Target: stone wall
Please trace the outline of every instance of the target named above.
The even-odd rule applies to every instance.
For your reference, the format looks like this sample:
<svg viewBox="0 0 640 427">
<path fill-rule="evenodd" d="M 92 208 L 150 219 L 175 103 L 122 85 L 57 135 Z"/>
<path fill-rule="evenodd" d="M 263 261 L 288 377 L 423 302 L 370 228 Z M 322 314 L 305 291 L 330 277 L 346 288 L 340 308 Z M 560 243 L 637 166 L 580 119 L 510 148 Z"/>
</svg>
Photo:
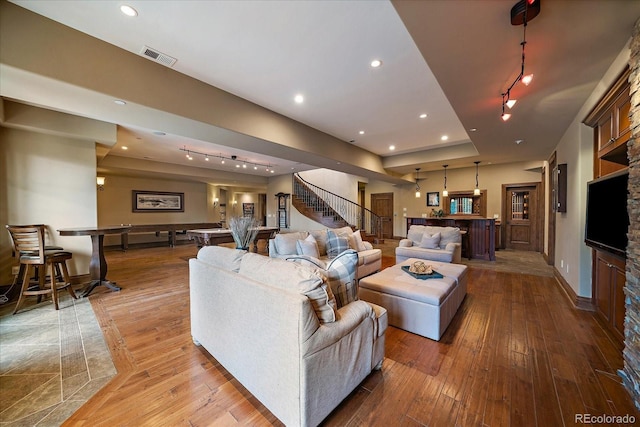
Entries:
<svg viewBox="0 0 640 427">
<path fill-rule="evenodd" d="M 631 137 L 628 143 L 629 173 L 629 184 L 628 209 L 630 220 L 630 225 L 628 234 L 629 242 L 627 249 L 626 280 L 626 307 L 625 332 L 624 368 L 620 373 L 624 384 L 637 406 L 640 410 L 640 19 L 635 25 L 632 37 L 629 65 L 631 70 L 629 78 L 631 96 Z"/>
</svg>

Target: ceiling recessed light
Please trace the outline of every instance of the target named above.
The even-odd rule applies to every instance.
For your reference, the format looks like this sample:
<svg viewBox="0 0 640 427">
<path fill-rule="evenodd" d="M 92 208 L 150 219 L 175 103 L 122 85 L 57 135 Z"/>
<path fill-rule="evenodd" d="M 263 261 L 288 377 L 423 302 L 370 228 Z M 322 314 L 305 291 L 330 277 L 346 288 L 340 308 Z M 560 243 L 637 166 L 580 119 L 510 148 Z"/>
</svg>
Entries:
<svg viewBox="0 0 640 427">
<path fill-rule="evenodd" d="M 294 101 L 299 104 L 300 104 L 304 102 L 304 98 L 303 95 L 299 94 L 297 94 L 296 96 L 295 94 Z"/>
<path fill-rule="evenodd" d="M 390 151 L 396 150 L 394 149 L 396 148 L 395 145 L 390 145 L 389 148 Z"/>
<path fill-rule="evenodd" d="M 365 133 L 365 131 L 364 130 L 360 130 L 359 133 L 360 135 L 364 135 Z"/>
<path fill-rule="evenodd" d="M 114 100 L 114 103 L 118 105 L 126 105 L 126 102 L 122 100 Z"/>
<path fill-rule="evenodd" d="M 472 132 L 476 132 L 477 130 L 477 128 L 470 128 L 469 131 Z"/>
<path fill-rule="evenodd" d="M 448 136 L 447 135 L 443 135 L 442 137 L 441 135 L 441 139 L 442 141 L 446 141 L 448 140 Z"/>
<path fill-rule="evenodd" d="M 427 114 L 425 113 L 421 114 L 420 114 L 419 118 L 422 119 L 426 118 L 427 116 Z"/>
<path fill-rule="evenodd" d="M 370 64 L 372 68 L 377 68 L 381 66 L 382 65 L 382 61 L 378 59 L 374 59 Z"/>
<path fill-rule="evenodd" d="M 133 7 L 126 5 L 121 5 L 120 8 L 121 12 L 126 15 L 132 17 L 134 17 L 138 15 L 138 13 Z"/>
<path fill-rule="evenodd" d="M 121 149 L 124 150 L 128 150 L 128 147 L 126 146 L 122 146 Z"/>
<path fill-rule="evenodd" d="M 514 141 L 516 142 L 515 143 L 519 145 L 525 141 L 522 139 L 518 139 Z"/>
</svg>

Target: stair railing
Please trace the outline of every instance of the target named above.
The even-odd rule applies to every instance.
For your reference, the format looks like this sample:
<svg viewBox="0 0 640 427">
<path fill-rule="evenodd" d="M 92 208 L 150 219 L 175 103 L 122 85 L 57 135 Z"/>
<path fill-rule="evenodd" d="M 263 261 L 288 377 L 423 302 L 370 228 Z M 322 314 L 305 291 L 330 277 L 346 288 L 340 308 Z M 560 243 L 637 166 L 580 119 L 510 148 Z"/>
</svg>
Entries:
<svg viewBox="0 0 640 427">
<path fill-rule="evenodd" d="M 310 207 L 312 207 L 317 211 L 322 211 L 324 216 L 330 216 L 336 213 L 351 226 L 361 230 L 379 239 L 382 238 L 382 226 L 380 217 L 368 209 L 356 203 L 334 193 L 310 183 L 302 178 L 298 173 L 293 175 L 293 195 Z"/>
</svg>

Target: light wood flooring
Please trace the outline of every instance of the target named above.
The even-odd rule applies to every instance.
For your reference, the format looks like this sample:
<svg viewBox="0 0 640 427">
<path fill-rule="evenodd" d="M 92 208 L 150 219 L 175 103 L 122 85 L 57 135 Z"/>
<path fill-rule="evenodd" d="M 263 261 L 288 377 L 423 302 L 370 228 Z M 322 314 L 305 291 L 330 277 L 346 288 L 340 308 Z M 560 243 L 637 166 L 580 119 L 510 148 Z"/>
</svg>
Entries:
<svg viewBox="0 0 640 427">
<path fill-rule="evenodd" d="M 621 349 L 613 342 L 590 313 L 572 309 L 554 278 L 476 268 L 471 268 L 467 295 L 459 311 L 439 343 L 392 327 L 386 333 L 386 357 L 381 371 L 372 373 L 323 423 L 328 426 L 574 426 L 576 414 L 632 415 L 640 419 L 616 372 L 622 367 Z M 173 248 L 150 248 L 108 253 L 109 277 L 124 288 L 119 293 L 98 287 L 90 299 L 118 372 L 114 379 L 78 410 L 63 424 L 69 426 L 184 426 L 281 425 L 277 419 L 248 392 L 203 349 L 192 344 L 190 333 L 188 277 L 188 259 L 196 254 L 195 246 L 186 245 Z"/>
</svg>

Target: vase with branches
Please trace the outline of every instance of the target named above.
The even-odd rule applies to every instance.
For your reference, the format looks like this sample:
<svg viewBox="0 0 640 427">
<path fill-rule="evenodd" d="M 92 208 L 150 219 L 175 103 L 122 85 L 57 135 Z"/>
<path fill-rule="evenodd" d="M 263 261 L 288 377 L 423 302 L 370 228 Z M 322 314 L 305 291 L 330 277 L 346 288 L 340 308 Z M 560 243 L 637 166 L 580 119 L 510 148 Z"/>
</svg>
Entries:
<svg viewBox="0 0 640 427">
<path fill-rule="evenodd" d="M 258 228 L 259 224 L 253 217 L 232 217 L 229 221 L 229 226 L 234 240 L 236 244 L 236 248 L 241 249 L 248 250 L 251 244 L 255 239 L 259 230 Z"/>
</svg>

